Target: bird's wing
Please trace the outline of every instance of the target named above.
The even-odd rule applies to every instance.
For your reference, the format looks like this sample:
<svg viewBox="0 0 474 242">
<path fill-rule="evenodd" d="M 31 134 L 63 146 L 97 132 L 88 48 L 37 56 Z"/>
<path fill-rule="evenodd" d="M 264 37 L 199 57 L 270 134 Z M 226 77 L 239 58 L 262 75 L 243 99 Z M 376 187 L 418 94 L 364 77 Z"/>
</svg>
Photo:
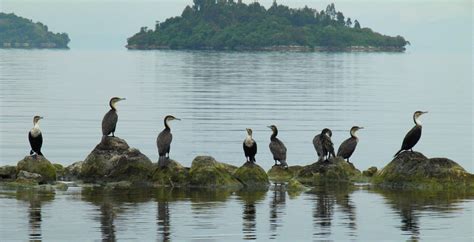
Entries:
<svg viewBox="0 0 474 242">
<path fill-rule="evenodd" d="M 402 148 L 403 150 L 407 150 L 413 148 L 419 140 L 421 136 L 421 130 L 422 132 L 421 126 L 414 126 L 406 135 L 404 139 L 402 144 Z"/>
<path fill-rule="evenodd" d="M 320 137 L 320 134 L 316 135 L 313 139 L 313 144 L 318 156 L 322 156 L 320 155 L 324 153 L 323 151 L 322 144 Z"/>
<path fill-rule="evenodd" d="M 172 135 L 169 131 L 165 130 L 164 130 L 158 135 L 157 140 L 157 145 L 159 153 L 161 153 L 166 152 L 171 143 L 172 139 Z"/>
<path fill-rule="evenodd" d="M 344 158 L 349 157 L 351 156 L 354 151 L 358 141 L 354 138 L 348 138 L 342 143 L 341 144 L 338 149 L 337 156 L 344 157 Z"/>
<path fill-rule="evenodd" d="M 107 135 L 114 131 L 115 130 L 118 119 L 118 116 L 115 111 L 111 110 L 109 110 L 104 116 L 104 117 L 102 121 L 102 133 L 103 135 Z"/>
</svg>

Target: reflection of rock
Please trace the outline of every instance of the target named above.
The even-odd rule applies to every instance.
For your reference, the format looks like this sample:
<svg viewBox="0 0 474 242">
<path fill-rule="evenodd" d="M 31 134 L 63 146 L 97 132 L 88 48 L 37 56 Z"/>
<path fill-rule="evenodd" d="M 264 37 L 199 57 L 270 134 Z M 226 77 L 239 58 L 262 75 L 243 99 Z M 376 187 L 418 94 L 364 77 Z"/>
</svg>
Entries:
<svg viewBox="0 0 474 242">
<path fill-rule="evenodd" d="M 267 172 L 270 180 L 284 182 L 282 181 L 287 181 L 296 176 L 300 171 L 303 167 L 301 166 L 289 166 L 287 169 L 281 166 L 275 166 L 275 165 Z"/>
<path fill-rule="evenodd" d="M 412 188 L 421 188 L 425 187 L 432 188 L 441 188 L 445 187 L 460 188 L 474 188 L 474 175 L 467 172 L 459 165 L 454 161 L 444 158 L 433 158 L 429 159 L 419 152 L 414 152 L 406 151 L 401 153 L 396 157 L 378 173 L 376 175 L 373 180 L 376 184 L 388 186 Z"/>
<path fill-rule="evenodd" d="M 248 162 L 245 163 L 245 164 L 240 167 L 234 172 L 234 176 L 242 183 L 243 183 L 246 188 L 257 188 L 255 189 L 262 188 L 268 188 L 269 184 L 269 181 L 268 176 L 264 169 L 262 168 L 258 165 L 254 163 Z"/>
<path fill-rule="evenodd" d="M 152 179 L 156 186 L 160 186 L 181 187 L 187 185 L 188 181 L 189 172 L 189 168 L 184 167 L 178 162 L 173 160 L 169 160 L 167 166 L 162 168 L 158 167 L 153 174 Z"/>
<path fill-rule="evenodd" d="M 25 158 L 17 163 L 17 172 L 20 172 L 21 170 L 26 171 L 32 173 L 36 173 L 40 175 L 41 175 L 41 179 L 37 182 L 43 183 L 47 183 L 56 181 L 56 170 L 52 163 L 42 156 L 26 156 Z"/>
<path fill-rule="evenodd" d="M 297 176 L 297 179 L 302 182 L 308 183 L 343 182 L 348 182 L 360 176 L 360 171 L 354 167 L 353 163 L 349 163 L 340 157 L 336 157 L 329 161 L 319 161 L 307 166 L 304 166 Z"/>
<path fill-rule="evenodd" d="M 80 170 L 80 178 L 87 182 L 131 181 L 132 182 L 145 182 L 150 180 L 152 173 L 155 169 L 151 161 L 143 154 L 139 150 L 134 148 L 130 148 L 124 140 L 117 137 L 104 137 L 102 140 L 87 157 Z"/>
<path fill-rule="evenodd" d="M 0 167 L 0 181 L 5 180 L 12 180 L 16 179 L 17 169 L 16 171 L 16 166 L 11 166 L 8 165 Z"/>
<path fill-rule="evenodd" d="M 189 175 L 190 186 L 199 187 L 225 187 L 230 188 L 234 187 L 238 188 L 243 186 L 229 171 L 227 166 L 222 163 L 216 161 L 213 157 L 207 156 L 198 156 L 193 160 Z"/>
</svg>

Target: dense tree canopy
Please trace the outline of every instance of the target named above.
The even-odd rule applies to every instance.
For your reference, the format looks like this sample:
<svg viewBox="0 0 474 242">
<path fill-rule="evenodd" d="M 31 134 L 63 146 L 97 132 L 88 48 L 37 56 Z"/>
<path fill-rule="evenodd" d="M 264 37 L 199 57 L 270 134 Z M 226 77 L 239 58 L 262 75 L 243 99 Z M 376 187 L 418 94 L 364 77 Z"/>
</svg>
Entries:
<svg viewBox="0 0 474 242">
<path fill-rule="evenodd" d="M 66 33 L 55 33 L 48 31 L 48 27 L 40 22 L 34 23 L 31 20 L 17 16 L 12 13 L 8 14 L 4 13 L 0 13 L 0 47 L 21 48 L 68 48 L 68 44 L 70 40 Z"/>
<path fill-rule="evenodd" d="M 275 2 L 270 8 L 266 9 L 258 3 L 246 4 L 232 0 L 194 0 L 193 6 L 187 6 L 180 16 L 170 18 L 161 23 L 157 22 L 153 31 L 144 27 L 137 33 L 128 39 L 128 48 L 148 49 L 153 48 L 194 49 L 240 49 L 244 48 L 257 49 L 272 46 L 287 46 L 328 47 L 341 48 L 355 46 L 365 46 L 395 48 L 403 49 L 408 42 L 401 36 L 391 37 L 377 33 L 368 28 L 361 28 L 358 21 L 354 19 L 354 28 L 350 18 L 346 18 L 343 13 L 337 11 L 334 4 L 328 5 L 326 9 L 321 11 L 306 7 L 299 9 L 292 9 L 283 5 L 279 5 Z"/>
</svg>

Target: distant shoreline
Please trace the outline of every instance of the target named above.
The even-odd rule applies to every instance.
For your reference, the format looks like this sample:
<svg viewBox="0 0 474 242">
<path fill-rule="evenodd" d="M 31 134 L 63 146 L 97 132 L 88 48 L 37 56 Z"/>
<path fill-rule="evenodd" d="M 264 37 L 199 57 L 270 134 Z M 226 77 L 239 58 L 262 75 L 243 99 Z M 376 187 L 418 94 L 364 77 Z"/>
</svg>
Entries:
<svg viewBox="0 0 474 242">
<path fill-rule="evenodd" d="M 197 50 L 230 51 L 278 51 L 301 52 L 403 52 L 407 49 L 405 47 L 401 47 L 387 46 L 383 47 L 369 46 L 358 46 L 338 47 L 318 46 L 312 47 L 308 46 L 290 45 L 284 45 L 261 47 L 246 47 L 224 48 L 218 49 L 210 47 L 206 48 L 197 48 L 193 49 L 189 48 L 172 48 L 169 46 L 147 45 L 126 45 L 125 47 L 129 50 Z"/>
<path fill-rule="evenodd" d="M 41 43 L 38 45 L 33 45 L 29 43 L 4 43 L 0 45 L 0 49 L 69 49 L 69 47 L 67 46 L 59 46 L 54 43 Z"/>
</svg>

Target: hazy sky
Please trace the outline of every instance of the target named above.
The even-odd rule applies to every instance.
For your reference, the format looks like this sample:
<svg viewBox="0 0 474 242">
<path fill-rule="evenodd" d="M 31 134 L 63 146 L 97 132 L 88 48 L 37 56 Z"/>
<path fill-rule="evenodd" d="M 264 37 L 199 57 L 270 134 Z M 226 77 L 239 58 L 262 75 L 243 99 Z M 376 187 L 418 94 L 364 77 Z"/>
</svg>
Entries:
<svg viewBox="0 0 474 242">
<path fill-rule="evenodd" d="M 116 1 L 102 0 L 98 1 L 84 0 L 52 0 L 48 1 L 34 0 L 0 0 L 0 8 L 2 12 L 13 12 L 21 16 L 45 23 L 51 30 L 59 32 L 67 32 L 71 39 L 70 47 L 74 49 L 125 49 L 126 39 L 138 31 L 141 26 L 153 26 L 156 20 L 163 21 L 167 18 L 181 14 L 185 6 L 192 4 L 192 0 L 140 0 Z M 472 53 L 473 41 L 473 21 L 472 17 L 473 5 L 471 0 L 439 1 L 360 1 L 281 0 L 276 2 L 294 7 L 302 7 L 306 5 L 319 10 L 324 9 L 329 3 L 334 2 L 337 10 L 341 11 L 348 17 L 359 20 L 362 26 L 369 27 L 378 32 L 390 35 L 402 35 L 412 43 L 409 51 L 428 51 L 433 48 L 438 48 L 448 51 L 458 51 Z M 271 5 L 273 0 L 260 0 L 259 2 L 267 7 Z M 248 0 L 243 2 L 252 2 Z"/>
</svg>

